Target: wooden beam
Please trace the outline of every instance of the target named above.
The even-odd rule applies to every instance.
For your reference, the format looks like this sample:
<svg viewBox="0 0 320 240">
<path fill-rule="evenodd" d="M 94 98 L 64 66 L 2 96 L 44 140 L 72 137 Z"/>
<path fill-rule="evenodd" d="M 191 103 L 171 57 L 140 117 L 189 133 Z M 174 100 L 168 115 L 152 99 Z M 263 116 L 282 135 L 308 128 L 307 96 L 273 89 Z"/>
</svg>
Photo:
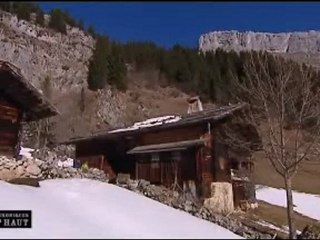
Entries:
<svg viewBox="0 0 320 240">
<path fill-rule="evenodd" d="M 20 112 L 18 119 L 18 127 L 16 137 L 16 143 L 14 147 L 14 157 L 17 158 L 18 158 L 20 151 L 21 147 L 22 131 L 21 118 L 22 120 L 22 115 Z"/>
</svg>

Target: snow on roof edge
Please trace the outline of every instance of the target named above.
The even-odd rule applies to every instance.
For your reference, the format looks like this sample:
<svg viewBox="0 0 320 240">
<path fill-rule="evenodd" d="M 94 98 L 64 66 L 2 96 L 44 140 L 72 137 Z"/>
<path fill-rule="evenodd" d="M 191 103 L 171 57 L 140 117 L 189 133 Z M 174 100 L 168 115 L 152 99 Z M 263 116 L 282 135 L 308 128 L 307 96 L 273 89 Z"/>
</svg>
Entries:
<svg viewBox="0 0 320 240">
<path fill-rule="evenodd" d="M 168 116 L 164 116 L 146 119 L 145 121 L 137 122 L 136 122 L 131 126 L 126 128 L 111 130 L 107 132 L 109 133 L 115 133 L 120 132 L 137 130 L 138 129 L 151 127 L 161 125 L 170 123 L 177 122 L 181 120 L 181 116 L 177 115 L 166 115 Z"/>
</svg>

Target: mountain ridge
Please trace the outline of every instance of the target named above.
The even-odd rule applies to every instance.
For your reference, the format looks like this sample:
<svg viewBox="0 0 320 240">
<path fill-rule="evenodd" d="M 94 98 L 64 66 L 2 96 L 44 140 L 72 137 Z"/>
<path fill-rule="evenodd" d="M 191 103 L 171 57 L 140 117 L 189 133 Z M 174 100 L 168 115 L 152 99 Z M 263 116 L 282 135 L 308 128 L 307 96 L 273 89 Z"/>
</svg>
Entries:
<svg viewBox="0 0 320 240">
<path fill-rule="evenodd" d="M 242 51 L 247 51 L 251 50 L 260 51 L 260 50 L 275 53 L 320 53 L 320 31 L 312 30 L 305 31 L 283 32 L 275 33 L 269 32 L 265 32 L 243 31 L 232 30 L 228 31 L 213 31 L 199 35 L 199 50 L 203 52 L 214 51 L 219 48 L 228 51 L 233 50 L 237 52 Z"/>
</svg>

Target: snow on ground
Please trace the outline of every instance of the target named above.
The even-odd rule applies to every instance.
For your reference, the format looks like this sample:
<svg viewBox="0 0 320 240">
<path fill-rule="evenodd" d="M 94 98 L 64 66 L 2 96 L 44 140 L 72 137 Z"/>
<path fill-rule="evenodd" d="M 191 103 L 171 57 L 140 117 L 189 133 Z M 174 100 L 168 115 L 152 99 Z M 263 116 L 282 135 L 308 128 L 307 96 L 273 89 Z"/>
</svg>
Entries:
<svg viewBox="0 0 320 240">
<path fill-rule="evenodd" d="M 150 127 L 165 124 L 172 123 L 181 120 L 181 117 L 179 116 L 170 115 L 168 116 L 164 116 L 155 118 L 151 118 L 141 122 L 137 122 L 135 123 L 131 126 L 127 128 L 111 130 L 109 133 L 114 133 L 119 132 L 136 130 L 142 128 Z"/>
<path fill-rule="evenodd" d="M 14 185 L 0 181 L 0 203 L 1 209 L 32 210 L 32 229 L 1 229 L 0 238 L 106 238 L 219 238 L 240 239 L 241 237 L 219 226 L 195 217 L 187 213 L 172 208 L 128 190 L 110 184 L 87 179 L 56 179 L 41 181 L 40 188 L 18 185 Z"/>
<path fill-rule="evenodd" d="M 31 148 L 27 148 L 21 147 L 20 152 L 19 154 L 26 157 L 27 158 L 32 158 L 32 157 L 31 153 L 35 150 Z"/>
<path fill-rule="evenodd" d="M 278 227 L 270 223 L 263 220 L 260 220 L 256 223 L 259 224 L 262 226 L 268 227 L 275 230 L 288 234 L 288 230 L 283 226 L 283 228 Z"/>
<path fill-rule="evenodd" d="M 304 215 L 317 220 L 320 220 L 320 207 L 320 195 L 316 195 L 304 193 L 293 191 L 293 201 L 295 206 L 294 210 Z M 286 194 L 285 189 L 280 189 L 264 186 L 257 186 L 257 190 L 256 193 L 257 199 L 262 200 L 271 204 L 283 207 L 286 207 Z"/>
<path fill-rule="evenodd" d="M 262 226 L 268 227 L 275 230 L 279 231 L 286 234 L 289 234 L 289 230 L 288 226 L 283 226 L 279 227 L 274 225 L 270 223 L 260 219 L 260 220 L 256 222 L 258 224 Z M 301 234 L 301 231 L 297 230 L 296 229 L 297 234 Z"/>
<path fill-rule="evenodd" d="M 59 167 L 73 167 L 74 165 L 74 160 L 70 158 L 68 158 L 64 161 L 59 160 L 57 164 Z"/>
</svg>

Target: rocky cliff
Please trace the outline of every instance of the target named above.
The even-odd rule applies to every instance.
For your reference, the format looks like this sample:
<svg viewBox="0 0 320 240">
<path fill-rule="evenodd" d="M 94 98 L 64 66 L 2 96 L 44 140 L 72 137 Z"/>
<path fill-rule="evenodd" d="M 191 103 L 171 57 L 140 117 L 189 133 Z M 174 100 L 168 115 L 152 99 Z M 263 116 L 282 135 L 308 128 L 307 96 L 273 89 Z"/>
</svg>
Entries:
<svg viewBox="0 0 320 240">
<path fill-rule="evenodd" d="M 31 81 L 36 88 L 41 89 L 45 79 L 49 78 L 52 86 L 51 101 L 59 110 L 60 115 L 50 119 L 54 126 L 52 130 L 56 141 L 61 142 L 73 137 L 89 135 L 96 131 L 124 126 L 143 119 L 149 117 L 180 112 L 186 112 L 187 106 L 185 95 L 170 87 L 164 88 L 157 86 L 144 86 L 144 81 L 149 84 L 153 81 L 157 82 L 159 73 L 141 73 L 129 72 L 128 77 L 129 89 L 125 92 L 120 92 L 107 86 L 105 89 L 94 92 L 87 89 L 88 64 L 96 41 L 90 36 L 77 28 L 67 27 L 67 34 L 58 33 L 49 28 L 36 25 L 32 21 L 18 20 L 16 16 L 0 11 L 0 59 L 9 61 L 20 68 L 25 77 Z M 25 146 L 34 147 L 34 131 L 30 131 L 30 126 L 26 125 L 26 129 L 24 142 Z M 48 22 L 49 15 L 45 15 L 45 22 Z M 84 110 L 79 106 L 84 103 Z"/>
<path fill-rule="evenodd" d="M 91 36 L 85 34 L 77 28 L 68 28 L 68 35 L 58 33 L 49 29 L 40 27 L 29 22 L 22 20 L 18 21 L 17 17 L 1 11 L 0 46 L 0 58 L 10 61 L 19 67 L 27 78 L 31 80 L 36 87 L 40 87 L 40 84 L 47 75 L 52 79 L 53 85 L 63 91 L 67 91 L 71 88 L 77 87 L 86 83 L 87 67 L 87 62 L 91 55 L 94 45 L 94 41 Z"/>
<path fill-rule="evenodd" d="M 95 42 L 93 38 L 77 28 L 72 28 L 67 25 L 67 34 L 62 34 L 54 31 L 48 28 L 44 28 L 27 21 L 23 20 L 18 21 L 17 17 L 5 12 L 1 12 L 0 33 L 0 58 L 4 60 L 9 61 L 20 68 L 25 77 L 31 81 L 35 87 L 41 90 L 41 86 L 47 77 L 50 79 L 51 87 L 51 100 L 58 109 L 61 114 L 51 119 L 55 124 L 54 134 L 57 135 L 58 142 L 67 139 L 73 136 L 89 134 L 94 131 L 105 125 L 106 121 L 110 124 L 116 126 L 122 126 L 123 101 L 112 93 L 110 89 L 105 89 L 98 92 L 92 92 L 87 89 L 87 79 L 89 58 L 91 57 Z M 79 108 L 79 104 L 82 88 L 86 89 L 84 98 L 86 109 L 82 113 Z M 107 116 L 100 113 L 104 113 L 108 112 Z M 50 17 L 46 15 L 46 20 Z"/>
<path fill-rule="evenodd" d="M 200 36 L 199 43 L 199 50 L 204 52 L 220 48 L 228 51 L 233 50 L 238 52 L 241 51 L 254 50 L 259 51 L 259 50 L 272 52 L 275 53 L 307 53 L 309 54 L 320 53 L 320 31 L 297 32 L 279 33 L 255 32 L 249 31 L 245 32 L 231 31 L 213 31 Z"/>
</svg>

